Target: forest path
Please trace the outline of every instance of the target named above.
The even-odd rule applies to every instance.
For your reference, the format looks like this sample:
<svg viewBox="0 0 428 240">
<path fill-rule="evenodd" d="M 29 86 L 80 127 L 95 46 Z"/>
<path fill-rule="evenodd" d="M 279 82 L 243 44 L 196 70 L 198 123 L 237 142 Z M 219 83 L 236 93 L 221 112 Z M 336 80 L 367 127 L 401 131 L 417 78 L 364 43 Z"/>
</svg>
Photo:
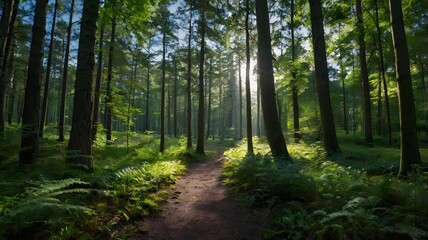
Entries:
<svg viewBox="0 0 428 240">
<path fill-rule="evenodd" d="M 208 150 L 215 151 L 216 155 L 206 161 L 193 165 L 187 170 L 187 174 L 183 175 L 176 183 L 176 188 L 173 196 L 164 206 L 163 211 L 159 217 L 146 219 L 142 224 L 148 230 L 148 234 L 143 237 L 143 239 L 157 240 L 167 240 L 171 239 L 176 240 L 217 240 L 221 239 L 228 240 L 250 240 L 262 239 L 261 231 L 264 224 L 262 220 L 254 215 L 249 213 L 242 204 L 238 202 L 222 184 L 221 179 L 221 172 L 224 147 L 209 145 Z"/>
</svg>

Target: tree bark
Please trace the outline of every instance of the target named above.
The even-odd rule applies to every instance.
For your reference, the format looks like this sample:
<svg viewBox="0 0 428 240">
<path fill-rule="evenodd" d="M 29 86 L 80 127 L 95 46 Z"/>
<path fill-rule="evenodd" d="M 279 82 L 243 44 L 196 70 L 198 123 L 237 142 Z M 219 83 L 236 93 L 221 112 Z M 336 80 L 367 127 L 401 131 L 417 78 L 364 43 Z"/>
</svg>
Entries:
<svg viewBox="0 0 428 240">
<path fill-rule="evenodd" d="M 211 121 L 211 117 L 212 105 L 211 107 L 212 99 L 212 92 L 211 94 L 212 88 L 212 57 L 210 59 L 209 66 L 209 70 L 208 89 L 208 103 L 207 124 L 206 139 L 208 139 L 210 135 Z"/>
<path fill-rule="evenodd" d="M 165 61 L 166 61 L 165 57 L 166 53 L 166 33 L 165 29 L 164 29 L 162 37 L 162 71 L 161 92 L 161 96 L 160 127 L 160 150 L 158 150 L 162 153 L 165 149 L 165 96 L 166 66 Z"/>
<path fill-rule="evenodd" d="M 392 143 L 392 136 L 391 117 L 389 103 L 388 88 L 386 79 L 385 75 L 384 60 L 383 49 L 381 35 L 379 21 L 379 16 L 378 11 L 377 0 L 375 0 L 376 22 L 377 37 L 379 50 L 380 64 L 381 75 L 384 88 L 385 104 L 387 121 L 388 137 L 388 142 L 390 146 Z"/>
<path fill-rule="evenodd" d="M 345 133 L 346 135 L 349 133 L 348 122 L 347 100 L 346 96 L 345 79 L 345 68 L 343 65 L 343 57 L 342 46 L 339 46 L 339 57 L 340 75 L 342 88 L 342 92 L 343 112 L 343 121 Z M 340 40 L 341 25 L 339 22 L 339 42 Z"/>
<path fill-rule="evenodd" d="M 206 25 L 205 18 L 205 1 L 203 0 L 199 3 L 201 4 L 200 9 L 200 23 L 201 45 L 200 49 L 199 68 L 199 90 L 198 113 L 198 131 L 197 140 L 196 153 L 203 154 L 205 155 L 205 150 L 204 145 L 205 137 L 204 138 L 205 131 L 205 108 L 204 85 L 204 75 L 205 53 L 205 23 Z"/>
<path fill-rule="evenodd" d="M 27 164 L 34 163 L 36 159 L 36 154 L 39 149 L 39 131 L 40 109 L 41 77 L 42 79 L 42 66 L 44 50 L 46 23 L 47 7 L 48 0 L 37 0 L 36 4 L 30 51 L 29 64 L 27 75 L 22 123 L 21 148 L 19 158 L 20 163 Z"/>
<path fill-rule="evenodd" d="M 416 118 L 414 100 L 408 51 L 403 18 L 401 0 L 389 0 L 392 35 L 395 59 L 396 75 L 398 84 L 400 127 L 400 144 L 401 150 L 399 176 L 406 175 L 412 168 L 412 164 L 420 164 L 421 160 L 416 124 Z"/>
<path fill-rule="evenodd" d="M 93 115 L 92 138 L 93 142 L 95 142 L 97 137 L 98 124 L 99 116 L 100 96 L 103 71 L 103 55 L 104 33 L 104 28 L 101 28 L 99 42 L 99 46 L 97 64 L 97 73 L 95 86 L 94 103 Z"/>
<path fill-rule="evenodd" d="M 192 115 L 191 110 L 192 112 L 191 103 L 191 77 L 192 79 L 191 72 L 191 47 L 192 27 L 192 7 L 190 4 L 189 13 L 189 24 L 188 49 L 188 53 L 187 80 L 187 87 L 186 91 L 187 97 L 187 148 L 191 148 L 192 146 L 192 126 L 191 117 Z"/>
<path fill-rule="evenodd" d="M 239 115 L 238 134 L 238 140 L 241 140 L 242 138 L 243 132 L 242 134 L 243 122 L 243 109 L 242 90 L 242 85 L 241 66 L 241 57 L 239 53 L 238 55 L 238 76 L 239 84 L 238 88 L 239 96 L 239 108 L 238 106 L 239 111 Z"/>
<path fill-rule="evenodd" d="M 324 34 L 323 20 L 321 0 L 309 0 L 310 8 L 312 36 L 313 49 L 315 64 L 315 71 L 320 112 L 325 147 L 328 152 L 333 152 L 340 151 L 337 139 L 332 108 L 331 104 L 328 71 L 326 53 Z"/>
<path fill-rule="evenodd" d="M 174 117 L 173 128 L 173 134 L 175 138 L 178 136 L 178 117 L 177 110 L 178 92 L 178 72 L 177 65 L 177 61 L 174 57 L 174 73 L 175 71 L 174 77 L 173 96 L 173 113 Z"/>
<path fill-rule="evenodd" d="M 72 0 L 71 4 L 70 9 L 69 21 L 67 29 L 67 41 L 65 51 L 64 60 L 63 75 L 61 93 L 60 107 L 59 120 L 58 128 L 59 130 L 59 141 L 62 142 L 65 140 L 64 135 L 65 116 L 66 100 L 67 90 L 68 72 L 68 68 L 69 58 L 71 39 L 73 19 L 74 7 L 75 0 Z"/>
<path fill-rule="evenodd" d="M 291 35 L 291 42 L 292 66 L 292 86 L 293 118 L 294 134 L 295 142 L 299 142 L 301 138 L 299 121 L 300 117 L 299 105 L 298 98 L 298 90 L 296 86 L 296 70 L 294 64 L 296 59 L 295 46 L 295 36 L 294 31 L 295 27 L 294 20 L 295 11 L 294 6 L 294 0 L 291 0 L 291 19 L 290 23 Z"/>
<path fill-rule="evenodd" d="M 107 74 L 106 98 L 105 100 L 106 104 L 105 109 L 105 118 L 106 138 L 107 144 L 110 144 L 112 139 L 112 117 L 113 119 L 112 110 L 112 89 L 111 85 L 112 85 L 113 63 L 114 45 L 115 41 L 116 23 L 116 16 L 114 15 L 112 20 L 111 27 L 111 32 L 109 50 L 109 56 Z"/>
<path fill-rule="evenodd" d="M 70 135 L 70 140 L 68 146 L 67 157 L 67 161 L 73 163 L 86 165 L 89 172 L 93 172 L 92 145 L 92 124 L 93 84 L 93 74 L 95 66 L 95 46 L 97 25 L 96 25 L 99 13 L 99 0 L 84 0 L 79 41 L 79 45 L 77 63 L 75 88 L 74 101 L 74 106 L 80 106 L 73 109 L 72 127 Z"/>
<path fill-rule="evenodd" d="M 254 154 L 252 137 L 252 124 L 251 103 L 251 99 L 250 76 L 250 41 L 249 22 L 250 8 L 249 4 L 249 0 L 246 0 L 246 4 L 245 27 L 245 31 L 246 39 L 245 37 L 246 47 L 246 109 L 247 131 L 247 153 L 251 155 L 253 155 Z"/>
<path fill-rule="evenodd" d="M 44 93 L 43 98 L 41 113 L 40 124 L 39 129 L 40 127 L 39 136 L 41 138 L 43 138 L 43 134 L 48 108 L 49 89 L 50 81 L 50 76 L 52 61 L 52 57 L 54 38 L 55 31 L 56 19 L 58 4 L 58 0 L 55 0 L 54 10 L 52 20 L 51 32 L 50 36 L 49 51 L 47 61 L 47 67 L 45 75 Z"/>
<path fill-rule="evenodd" d="M 2 60 L 0 56 L 0 68 L 1 66 L 0 78 L 0 135 L 4 132 L 6 109 L 5 93 L 7 86 L 6 82 L 10 82 L 12 75 L 14 52 L 14 47 L 12 43 L 14 39 L 15 30 L 15 26 L 18 10 L 19 4 L 19 0 L 14 0 L 13 3 L 8 32 L 6 38 L 6 42 L 4 48 L 4 52 L 0 54 L 4 54 L 3 58 Z M 9 100 L 8 109 L 7 113 L 8 123 L 11 124 L 13 116 L 17 79 L 14 77 L 12 82 L 11 93 Z M 4 16 L 7 18 L 7 12 Z M 0 25 L 5 24 L 1 23 Z"/>
<path fill-rule="evenodd" d="M 7 44 L 8 40 L 12 37 L 10 29 L 13 24 L 12 20 L 14 0 L 5 0 L 3 3 L 3 9 L 1 18 L 0 23 L 0 70 L 1 68 L 0 77 L 0 135 L 4 133 L 5 126 L 6 110 L 6 92 L 7 86 L 6 71 L 8 63 L 8 50 Z"/>
<path fill-rule="evenodd" d="M 365 140 L 370 143 L 372 142 L 372 129 L 371 110 L 370 91 L 370 87 L 368 77 L 368 72 L 366 58 L 366 50 L 364 37 L 365 35 L 364 30 L 362 9 L 362 5 L 361 0 L 356 0 L 356 8 L 357 16 L 358 24 L 357 22 L 358 32 L 358 36 L 359 52 L 361 73 L 362 87 L 363 93 L 364 127 L 364 132 Z"/>
<path fill-rule="evenodd" d="M 271 43 L 267 0 L 256 0 L 256 12 L 257 24 L 258 40 L 257 44 L 258 48 L 258 69 L 260 76 L 260 81 L 261 101 L 263 113 L 264 124 L 268 142 L 272 152 L 275 157 L 289 159 L 290 157 L 285 142 L 278 118 L 278 114 L 277 110 L 275 92 L 273 72 Z"/>
<path fill-rule="evenodd" d="M 152 36 L 150 36 L 148 41 L 148 45 L 147 64 L 147 73 L 146 92 L 146 104 L 145 108 L 146 112 L 145 119 L 145 131 L 149 131 L 150 127 L 149 120 L 150 114 L 150 74 L 150 50 L 152 42 L 151 40 Z"/>
</svg>

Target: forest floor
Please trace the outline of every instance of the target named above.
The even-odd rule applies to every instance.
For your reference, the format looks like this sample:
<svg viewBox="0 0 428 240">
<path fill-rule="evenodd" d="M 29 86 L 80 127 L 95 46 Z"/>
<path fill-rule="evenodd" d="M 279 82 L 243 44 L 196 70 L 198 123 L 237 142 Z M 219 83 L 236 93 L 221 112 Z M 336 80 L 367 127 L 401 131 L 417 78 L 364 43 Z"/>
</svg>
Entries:
<svg viewBox="0 0 428 240">
<path fill-rule="evenodd" d="M 146 219 L 140 223 L 144 228 L 148 230 L 148 234 L 136 236 L 131 239 L 141 239 L 160 240 L 164 239 L 187 240 L 193 240 L 202 239 L 207 240 L 216 239 L 241 240 L 262 239 L 262 232 L 265 221 L 262 213 L 251 211 L 246 208 L 222 185 L 221 174 L 224 147 L 212 146 L 208 146 L 208 150 L 214 150 L 216 154 L 203 162 L 195 164 L 188 169 L 186 174 L 181 177 L 176 183 L 176 188 L 171 191 L 171 197 L 163 207 L 163 210 L 159 216 Z"/>
</svg>

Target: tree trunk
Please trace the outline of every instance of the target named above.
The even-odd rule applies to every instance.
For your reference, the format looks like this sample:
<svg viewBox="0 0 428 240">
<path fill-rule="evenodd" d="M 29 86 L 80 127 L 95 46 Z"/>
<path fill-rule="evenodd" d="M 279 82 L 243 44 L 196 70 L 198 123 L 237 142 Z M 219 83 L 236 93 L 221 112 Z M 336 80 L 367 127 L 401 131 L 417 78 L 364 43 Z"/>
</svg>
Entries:
<svg viewBox="0 0 428 240">
<path fill-rule="evenodd" d="M 20 150 L 19 159 L 20 162 L 25 164 L 34 163 L 36 159 L 35 155 L 38 151 L 39 147 L 39 139 L 38 135 L 39 130 L 40 108 L 40 95 L 41 89 L 42 67 L 44 49 L 46 25 L 47 6 L 48 0 L 37 0 L 36 4 L 30 51 L 29 64 L 26 83 L 22 124 L 21 146 Z"/>
<path fill-rule="evenodd" d="M 93 115 L 92 138 L 93 142 L 95 142 L 97 137 L 98 124 L 99 116 L 100 96 L 102 79 L 103 67 L 103 54 L 104 32 L 104 28 L 101 28 L 99 42 L 99 46 L 97 64 L 97 73 L 95 86 L 94 103 Z"/>
<path fill-rule="evenodd" d="M 206 25 L 205 18 L 205 2 L 206 1 L 202 0 L 200 4 L 201 4 L 200 15 L 200 23 L 201 45 L 200 49 L 199 68 L 199 86 L 198 121 L 198 131 L 197 140 L 196 153 L 203 154 L 205 155 L 204 143 L 205 139 L 204 135 L 205 133 L 205 112 L 204 114 L 205 108 L 204 85 L 204 75 L 205 53 L 205 23 Z"/>
<path fill-rule="evenodd" d="M 14 0 L 13 4 L 11 16 L 9 24 L 10 24 L 4 51 L 4 59 L 0 59 L 1 64 L 0 81 L 0 134 L 2 134 L 4 130 L 4 121 L 6 109 L 5 100 L 5 90 L 7 86 L 6 82 L 10 82 L 12 79 L 11 94 L 9 99 L 8 114 L 8 123 L 11 124 L 13 116 L 14 108 L 17 80 L 14 76 L 11 80 L 12 74 L 14 54 L 14 46 L 12 42 L 15 38 L 13 36 L 15 32 L 15 26 L 18 10 L 19 4 L 19 0 Z"/>
<path fill-rule="evenodd" d="M 392 136 L 391 117 L 389 103 L 388 90 L 387 81 L 386 81 L 384 65 L 384 59 L 382 43 L 379 21 L 378 11 L 377 0 L 375 0 L 376 21 L 377 37 L 378 42 L 379 46 L 380 66 L 382 79 L 384 87 L 385 103 L 387 121 L 388 135 L 388 142 L 390 146 L 392 143 Z"/>
<path fill-rule="evenodd" d="M 162 71 L 161 92 L 161 99 L 160 120 L 160 152 L 162 153 L 165 149 L 165 85 L 166 65 L 165 61 L 166 61 L 165 57 L 166 53 L 166 34 L 165 29 L 162 36 Z"/>
<path fill-rule="evenodd" d="M 257 135 L 260 139 L 261 135 L 261 131 L 260 114 L 261 111 L 260 106 L 260 78 L 258 75 L 257 80 L 258 78 L 257 85 L 257 93 L 256 91 L 257 97 L 257 124 L 256 128 L 257 132 Z"/>
<path fill-rule="evenodd" d="M 348 124 L 347 101 L 346 97 L 345 78 L 345 68 L 343 65 L 343 59 L 342 46 L 339 46 L 339 57 L 340 75 L 342 88 L 342 92 L 343 112 L 343 120 L 345 133 L 346 135 L 349 133 Z M 339 42 L 340 40 L 341 25 L 339 22 Z"/>
<path fill-rule="evenodd" d="M 310 0 L 310 12 L 311 18 L 312 38 L 315 66 L 315 73 L 317 81 L 317 88 L 321 119 L 325 147 L 328 152 L 333 152 L 340 151 L 337 139 L 332 108 L 331 104 L 328 71 L 326 53 L 324 34 L 323 20 L 321 0 Z"/>
<path fill-rule="evenodd" d="M 224 140 L 224 114 L 223 107 L 224 109 L 223 92 L 223 79 L 221 76 L 220 80 L 219 89 L 219 125 L 218 123 L 219 131 L 219 137 L 221 142 L 225 141 Z M 221 66 L 220 69 L 222 69 Z"/>
<path fill-rule="evenodd" d="M 55 0 L 54 10 L 52 20 L 51 32 L 50 36 L 49 51 L 47 61 L 47 67 L 45 75 L 44 93 L 43 98 L 41 113 L 40 124 L 39 129 L 40 127 L 39 136 L 41 138 L 43 138 L 43 134 L 48 108 L 49 89 L 50 81 L 50 76 L 52 61 L 52 56 L 54 39 L 56 20 L 56 16 L 58 5 L 58 0 Z"/>
<path fill-rule="evenodd" d="M 250 43 L 249 22 L 250 8 L 249 4 L 249 0 L 246 0 L 246 5 L 245 26 L 245 30 L 246 40 L 245 38 L 246 46 L 246 109 L 247 131 L 247 153 L 251 155 L 253 155 L 254 154 L 252 137 L 252 123 L 251 104 L 251 100 L 250 77 Z"/>
<path fill-rule="evenodd" d="M 96 25 L 99 13 L 99 0 L 85 0 L 83 4 L 83 8 L 80 32 L 76 74 L 74 101 L 74 106 L 80 106 L 73 109 L 72 127 L 70 135 L 70 140 L 68 146 L 67 161 L 78 164 L 83 164 L 87 166 L 87 170 L 93 172 L 92 145 L 92 109 L 93 100 L 92 96 L 93 92 L 93 74 L 95 66 L 95 55 Z"/>
<path fill-rule="evenodd" d="M 212 99 L 212 61 L 212 57 L 210 59 L 209 66 L 209 70 L 208 89 L 208 107 L 207 120 L 207 124 L 206 139 L 208 139 L 210 135 L 211 121 L 211 115 L 212 105 L 211 107 Z"/>
<path fill-rule="evenodd" d="M 152 42 L 151 41 L 152 36 L 150 36 L 148 41 L 148 45 L 147 64 L 147 73 L 146 92 L 146 103 L 145 110 L 146 108 L 145 123 L 145 131 L 149 131 L 150 127 L 149 123 L 150 111 L 150 70 L 150 50 Z"/>
<path fill-rule="evenodd" d="M 420 164 L 421 160 L 416 124 L 416 118 L 414 100 L 411 76 L 409 58 L 403 18 L 401 0 L 389 0 L 392 35 L 395 59 L 396 73 L 396 77 L 398 82 L 400 125 L 400 144 L 401 150 L 399 175 L 402 176 L 407 174 L 412 168 L 412 164 Z"/>
<path fill-rule="evenodd" d="M 191 148 L 192 146 L 192 126 L 191 117 L 192 115 L 191 110 L 192 112 L 191 103 L 191 52 L 191 47 L 192 27 L 192 6 L 190 6 L 189 11 L 189 26 L 188 47 L 188 54 L 187 83 L 187 87 L 186 91 L 187 95 L 187 148 Z"/>
<path fill-rule="evenodd" d="M 382 113 L 382 84 L 381 71 L 381 67 L 379 62 L 379 68 L 378 81 L 377 100 L 377 118 L 378 122 L 377 127 L 377 135 L 380 136 L 382 135 L 383 120 Z"/>
<path fill-rule="evenodd" d="M 10 55 L 10 60 L 8 61 L 8 65 L 6 74 L 5 78 L 6 80 L 11 82 L 12 85 L 8 88 L 10 89 L 8 103 L 7 120 L 8 124 L 12 124 L 16 110 L 16 104 L 17 96 L 16 98 L 17 90 L 18 80 L 16 77 L 12 77 L 12 73 L 14 66 L 14 56 L 13 58 L 14 51 L 14 47 L 12 43 L 12 47 Z"/>
<path fill-rule="evenodd" d="M 173 132 L 175 139 L 178 135 L 178 117 L 177 110 L 178 92 L 178 72 L 177 65 L 177 61 L 174 57 L 174 73 L 175 71 L 174 77 L 173 96 L 173 113 L 174 117 L 173 128 Z"/>
<path fill-rule="evenodd" d="M 106 138 L 107 144 L 110 144 L 112 139 L 112 117 L 113 119 L 112 110 L 112 89 L 111 85 L 112 85 L 113 63 L 114 45 L 115 41 L 116 23 L 116 16 L 114 15 L 112 20 L 111 31 L 109 50 L 109 58 L 108 62 L 107 79 L 106 97 L 105 101 L 106 103 L 105 110 L 105 118 Z"/>
<path fill-rule="evenodd" d="M 285 142 L 278 118 L 278 115 L 276 103 L 274 81 L 273 73 L 271 41 L 270 35 L 269 18 L 267 4 L 267 0 L 256 0 L 256 14 L 257 22 L 258 40 L 257 44 L 258 48 L 258 69 L 260 76 L 260 81 L 261 101 L 263 112 L 264 124 L 267 136 L 267 139 L 273 155 L 277 157 L 286 159 L 290 158 Z"/>
<path fill-rule="evenodd" d="M 296 86 L 296 70 L 294 64 L 296 59 L 295 48 L 294 21 L 295 10 L 294 9 L 294 0 L 291 0 L 291 20 L 290 24 L 291 34 L 291 43 L 292 65 L 292 81 L 293 87 L 292 85 L 293 113 L 293 118 L 294 134 L 295 142 L 298 142 L 301 138 L 299 121 L 300 117 L 300 115 L 298 97 L 298 90 Z"/>
<path fill-rule="evenodd" d="M 372 129 L 371 110 L 370 91 L 370 87 L 368 77 L 368 72 L 366 58 L 366 50 L 364 37 L 365 35 L 364 30 L 362 9 L 362 5 L 361 0 L 356 0 L 357 19 L 358 21 L 357 25 L 358 29 L 358 35 L 359 53 L 360 61 L 361 75 L 363 94 L 364 126 L 364 132 L 365 140 L 370 143 L 372 142 Z"/>
<path fill-rule="evenodd" d="M 64 132 L 65 118 L 66 98 L 67 92 L 68 70 L 69 56 L 71 40 L 71 35 L 73 20 L 74 6 L 75 0 L 72 0 L 71 4 L 70 9 L 69 21 L 67 29 L 67 40 L 64 58 L 63 79 L 62 83 L 61 94 L 60 106 L 59 121 L 58 128 L 59 132 L 59 141 L 62 142 L 64 141 Z"/>
<path fill-rule="evenodd" d="M 238 80 L 239 84 L 238 88 L 239 96 L 239 108 L 238 106 L 239 115 L 238 134 L 238 140 L 240 140 L 242 139 L 243 117 L 243 110 L 242 89 L 242 85 L 241 66 L 241 57 L 239 53 L 238 56 Z"/>
<path fill-rule="evenodd" d="M 10 47 L 8 51 L 7 43 L 12 37 L 12 32 L 10 29 L 14 24 L 12 21 L 13 10 L 14 0 L 4 0 L 3 5 L 2 14 L 0 22 L 0 71 L 1 69 L 0 76 L 0 135 L 4 133 L 5 126 L 6 110 L 6 96 L 7 82 L 5 69 L 6 71 L 8 64 L 8 58 Z"/>
</svg>

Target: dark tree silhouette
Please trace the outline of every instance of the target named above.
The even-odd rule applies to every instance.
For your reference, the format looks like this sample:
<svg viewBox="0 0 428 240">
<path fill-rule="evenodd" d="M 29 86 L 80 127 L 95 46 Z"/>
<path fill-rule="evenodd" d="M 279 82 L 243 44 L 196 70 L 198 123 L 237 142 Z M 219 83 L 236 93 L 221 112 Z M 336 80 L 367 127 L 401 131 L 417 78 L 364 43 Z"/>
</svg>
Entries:
<svg viewBox="0 0 428 240">
<path fill-rule="evenodd" d="M 48 0 L 37 0 L 36 4 L 30 51 L 29 64 L 27 72 L 26 87 L 22 122 L 21 148 L 19 156 L 19 161 L 24 164 L 33 163 L 36 159 L 36 154 L 39 148 L 39 132 L 40 110 L 40 98 L 42 78 L 42 66 L 44 51 L 46 25 L 47 5 Z"/>
<path fill-rule="evenodd" d="M 87 166 L 88 171 L 93 172 L 92 145 L 92 127 L 93 81 L 93 74 L 95 66 L 95 45 L 97 25 L 96 25 L 99 14 L 99 0 L 84 0 L 79 40 L 79 44 L 76 75 L 74 102 L 74 106 L 80 106 L 73 109 L 72 126 L 68 148 L 67 157 L 67 161 L 72 163 L 83 164 Z"/>
<path fill-rule="evenodd" d="M 277 157 L 289 158 L 289 154 L 285 142 L 279 121 L 278 116 L 275 93 L 272 59 L 273 59 L 272 55 L 269 18 L 267 4 L 267 0 L 256 0 L 256 10 L 257 24 L 258 40 L 257 44 L 258 48 L 258 69 L 260 77 L 261 104 L 262 106 L 264 123 L 268 141 L 270 147 L 273 155 Z"/>
<path fill-rule="evenodd" d="M 401 150 L 399 176 L 406 175 L 411 169 L 413 164 L 420 164 L 421 160 L 416 125 L 416 118 L 414 100 L 411 76 L 409 57 L 403 19 L 401 0 L 389 0 L 392 35 L 395 59 L 396 73 L 396 77 L 398 82 L 399 100 L 400 128 L 400 144 Z"/>
<path fill-rule="evenodd" d="M 315 64 L 315 72 L 321 119 L 325 147 L 328 152 L 332 152 L 339 151 L 339 147 L 337 139 L 332 108 L 331 106 L 330 91 L 329 84 L 327 63 L 325 43 L 321 0 L 310 0 L 310 11 L 312 34 L 312 39 Z"/>
</svg>

